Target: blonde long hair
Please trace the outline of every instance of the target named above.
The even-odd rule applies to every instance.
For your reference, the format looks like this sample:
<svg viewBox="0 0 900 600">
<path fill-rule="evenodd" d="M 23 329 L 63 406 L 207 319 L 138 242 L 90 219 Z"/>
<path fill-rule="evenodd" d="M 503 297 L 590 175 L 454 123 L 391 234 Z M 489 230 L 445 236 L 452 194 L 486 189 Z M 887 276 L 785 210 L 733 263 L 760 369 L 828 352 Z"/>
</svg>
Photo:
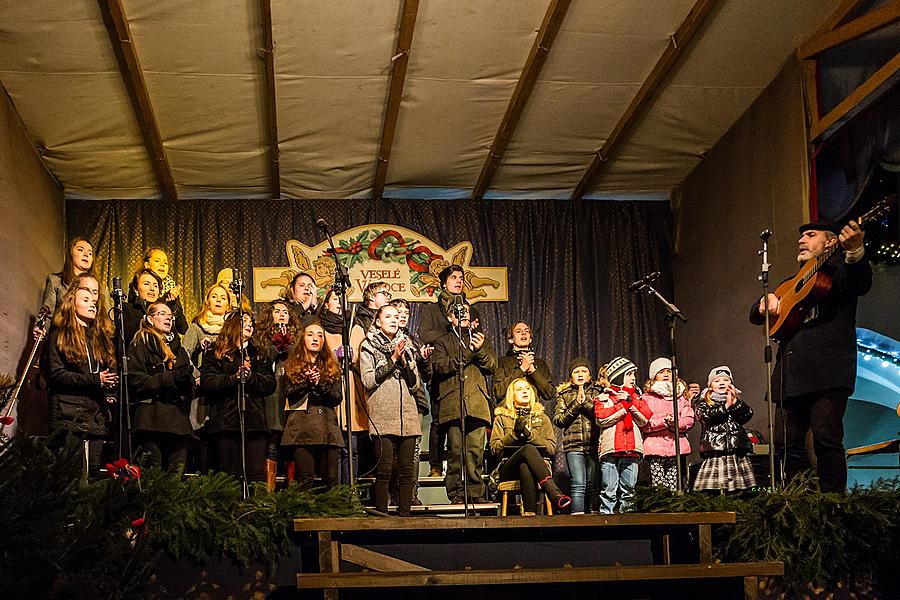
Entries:
<svg viewBox="0 0 900 600">
<path fill-rule="evenodd" d="M 508 385 L 503 403 L 495 409 L 495 414 L 500 414 L 515 418 L 516 414 L 514 389 L 517 383 L 522 382 L 529 388 L 530 400 L 529 409 L 532 414 L 542 414 L 544 411 L 544 407 L 538 400 L 536 388 L 525 378 L 516 378 Z"/>
</svg>

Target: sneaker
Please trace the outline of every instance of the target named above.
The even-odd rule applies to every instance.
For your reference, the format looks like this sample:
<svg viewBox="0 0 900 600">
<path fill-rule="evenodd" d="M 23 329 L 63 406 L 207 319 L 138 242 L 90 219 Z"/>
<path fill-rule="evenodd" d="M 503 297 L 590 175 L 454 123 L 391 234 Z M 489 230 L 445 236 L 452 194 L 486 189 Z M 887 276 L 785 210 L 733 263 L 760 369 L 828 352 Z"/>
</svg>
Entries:
<svg viewBox="0 0 900 600">
<path fill-rule="evenodd" d="M 441 478 L 443 477 L 443 473 L 442 469 L 438 468 L 432 467 L 429 473 L 428 477 L 432 477 Z"/>
</svg>

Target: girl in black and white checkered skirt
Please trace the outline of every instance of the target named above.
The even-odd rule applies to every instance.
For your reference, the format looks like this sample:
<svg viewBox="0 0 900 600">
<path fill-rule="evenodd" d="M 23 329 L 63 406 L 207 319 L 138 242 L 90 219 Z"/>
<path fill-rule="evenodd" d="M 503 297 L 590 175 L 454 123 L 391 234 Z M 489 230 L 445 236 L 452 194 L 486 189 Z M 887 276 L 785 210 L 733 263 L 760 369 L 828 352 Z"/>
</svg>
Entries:
<svg viewBox="0 0 900 600">
<path fill-rule="evenodd" d="M 751 407 L 741 401 L 739 390 L 734 386 L 731 370 L 725 365 L 711 369 L 708 380 L 708 387 L 696 401 L 695 412 L 703 427 L 700 450 L 703 460 L 694 484 L 694 490 L 711 490 L 736 491 L 751 489 L 756 483 L 751 464 L 746 455 L 751 452 L 752 446 L 743 425 L 749 422 L 753 414 Z"/>
</svg>

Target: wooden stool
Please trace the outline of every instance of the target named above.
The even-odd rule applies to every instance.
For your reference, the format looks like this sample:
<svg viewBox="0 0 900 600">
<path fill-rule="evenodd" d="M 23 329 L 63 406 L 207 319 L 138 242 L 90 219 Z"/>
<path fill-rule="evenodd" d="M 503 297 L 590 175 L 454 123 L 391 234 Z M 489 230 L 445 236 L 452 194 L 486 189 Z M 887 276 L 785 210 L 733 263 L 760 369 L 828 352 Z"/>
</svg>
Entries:
<svg viewBox="0 0 900 600">
<path fill-rule="evenodd" d="M 512 492 L 518 495 L 521 493 L 521 485 L 519 480 L 511 480 L 509 481 L 500 481 L 497 488 L 501 495 L 501 509 L 500 516 L 507 516 L 508 494 Z M 541 495 L 543 496 L 547 515 L 553 515 L 552 505 L 548 496 L 541 490 Z"/>
</svg>

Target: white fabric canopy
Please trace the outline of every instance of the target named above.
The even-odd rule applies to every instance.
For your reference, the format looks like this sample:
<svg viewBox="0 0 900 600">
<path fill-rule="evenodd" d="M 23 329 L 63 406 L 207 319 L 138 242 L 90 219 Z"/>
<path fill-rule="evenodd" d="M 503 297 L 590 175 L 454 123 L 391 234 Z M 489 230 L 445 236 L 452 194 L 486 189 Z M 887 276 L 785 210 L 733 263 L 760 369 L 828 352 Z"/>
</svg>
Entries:
<svg viewBox="0 0 900 600">
<path fill-rule="evenodd" d="M 259 2 L 252 0 L 122 0 L 179 198 L 265 197 L 270 194 L 265 82 Z M 372 190 L 402 3 L 385 0 L 272 0 L 272 9 L 282 198 L 367 198 Z M 0 77 L 39 152 L 71 198 L 152 198 L 161 194 L 96 0 L 0 0 Z M 386 183 L 387 190 L 450 188 L 473 189 L 550 0 L 421 0 Z M 693 0 L 573 0 L 489 190 L 490 197 L 564 197 L 570 194 L 693 5 Z M 724 0 L 713 10 L 608 169 L 594 184 L 593 195 L 667 194 L 678 185 L 772 79 L 795 48 L 818 28 L 840 0 Z"/>
</svg>

